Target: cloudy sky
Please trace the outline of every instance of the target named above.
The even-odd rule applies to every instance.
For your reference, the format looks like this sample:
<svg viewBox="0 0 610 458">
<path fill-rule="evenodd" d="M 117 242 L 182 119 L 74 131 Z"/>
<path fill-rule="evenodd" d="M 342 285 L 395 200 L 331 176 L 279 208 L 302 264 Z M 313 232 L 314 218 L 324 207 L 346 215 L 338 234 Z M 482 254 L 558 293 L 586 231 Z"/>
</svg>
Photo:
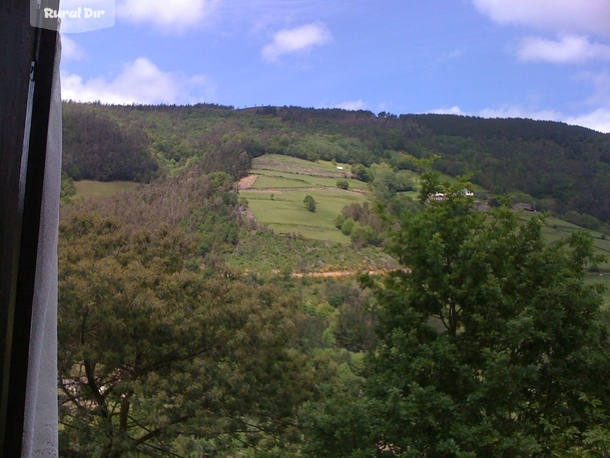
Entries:
<svg viewBox="0 0 610 458">
<path fill-rule="evenodd" d="M 361 109 L 398 114 L 435 112 L 495 117 L 521 117 L 562 121 L 610 133 L 610 0 L 116 0 L 115 26 L 84 33 L 63 33 L 62 87 L 64 99 L 113 103 L 151 103 L 184 104 L 207 102 L 244 107 L 267 105 Z M 74 0 L 86 6 L 87 0 Z"/>
</svg>

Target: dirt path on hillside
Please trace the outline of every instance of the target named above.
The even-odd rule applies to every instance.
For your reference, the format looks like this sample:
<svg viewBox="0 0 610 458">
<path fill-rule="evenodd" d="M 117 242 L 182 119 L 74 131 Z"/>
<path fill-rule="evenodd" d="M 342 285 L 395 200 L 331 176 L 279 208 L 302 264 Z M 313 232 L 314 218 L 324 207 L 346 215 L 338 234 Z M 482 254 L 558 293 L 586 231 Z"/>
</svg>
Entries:
<svg viewBox="0 0 610 458">
<path fill-rule="evenodd" d="M 352 276 L 363 274 L 375 275 L 382 274 L 387 274 L 393 270 L 387 269 L 376 269 L 378 270 L 359 271 L 341 270 L 337 271 L 317 272 L 310 272 L 306 273 L 298 272 L 294 272 L 289 275 L 293 278 L 302 278 L 306 277 L 319 278 L 339 277 Z M 280 269 L 276 269 L 272 272 L 279 275 Z"/>
<path fill-rule="evenodd" d="M 296 278 L 311 277 L 318 278 L 341 277 L 357 275 L 365 273 L 372 274 L 382 273 L 382 271 L 373 271 L 361 272 L 355 271 L 343 270 L 341 271 L 315 272 L 307 273 L 302 273 L 296 272 L 291 274 L 292 278 Z"/>
</svg>

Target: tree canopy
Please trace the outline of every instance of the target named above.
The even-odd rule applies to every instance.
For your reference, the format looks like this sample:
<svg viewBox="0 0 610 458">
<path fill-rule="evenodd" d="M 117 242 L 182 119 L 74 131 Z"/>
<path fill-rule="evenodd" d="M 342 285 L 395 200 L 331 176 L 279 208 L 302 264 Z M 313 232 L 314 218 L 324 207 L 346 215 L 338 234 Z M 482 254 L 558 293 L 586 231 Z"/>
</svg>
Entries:
<svg viewBox="0 0 610 458">
<path fill-rule="evenodd" d="M 299 355 L 288 348 L 295 335 L 294 301 L 271 286 L 260 287 L 246 283 L 218 263 L 212 276 L 202 276 L 187 258 L 195 251 L 195 243 L 179 229 L 170 227 L 128 229 L 116 219 L 75 211 L 65 217 L 60 229 L 59 326 L 60 415 L 62 456 L 184 456 L 188 453 L 229 453 L 233 444 L 242 442 L 255 449 L 272 450 L 291 427 L 289 420 L 296 406 L 306 399 L 311 385 L 303 370 Z"/>
<path fill-rule="evenodd" d="M 308 211 L 312 212 L 316 212 L 317 203 L 314 198 L 310 195 L 305 196 L 305 197 L 303 202 Z"/>
<path fill-rule="evenodd" d="M 373 455 L 450 457 L 457 456 L 602 456 L 610 443 L 606 427 L 610 408 L 610 387 L 604 382 L 610 374 L 608 335 L 600 313 L 600 288 L 583 284 L 587 264 L 594 261 L 591 241 L 582 233 L 549 245 L 541 238 L 542 217 L 535 216 L 525 219 L 503 207 L 486 214 L 477 213 L 465 179 L 453 184 L 440 183 L 436 173 L 428 172 L 422 175 L 421 199 L 427 206 L 421 214 L 403 214 L 393 227 L 391 250 L 403 267 L 380 281 L 368 276 L 364 283 L 372 289 L 377 301 L 377 345 L 369 352 L 363 387 L 321 405 L 308 417 L 334 428 L 329 432 L 310 422 L 312 436 L 308 445 L 311 456 L 369 456 Z M 358 426 L 357 440 L 346 441 L 357 417 L 367 426 Z M 430 195 L 443 192 L 445 200 L 429 200 Z"/>
</svg>

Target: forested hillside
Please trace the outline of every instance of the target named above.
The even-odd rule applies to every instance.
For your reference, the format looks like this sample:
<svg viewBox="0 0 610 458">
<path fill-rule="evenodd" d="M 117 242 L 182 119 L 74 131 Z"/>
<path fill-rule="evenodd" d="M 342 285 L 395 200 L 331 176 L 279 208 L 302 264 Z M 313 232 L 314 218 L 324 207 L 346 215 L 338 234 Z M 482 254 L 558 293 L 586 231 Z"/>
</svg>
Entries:
<svg viewBox="0 0 610 458">
<path fill-rule="evenodd" d="M 537 216 L 521 222 L 519 214 L 501 206 L 488 214 L 477 212 L 466 181 L 444 184 L 425 169 L 418 187 L 422 203 L 379 214 L 366 205 L 354 204 L 343 208 L 341 231 L 349 220 L 381 238 L 352 237 L 350 244 L 333 244 L 304 239 L 295 234 L 278 235 L 258 225 L 237 193 L 233 177 L 224 172 L 210 172 L 196 163 L 179 173 L 113 196 L 76 200 L 62 208 L 59 253 L 59 336 L 60 440 L 62 456 L 88 457 L 151 456 L 334 457 L 389 456 L 511 456 L 525 450 L 528 456 L 568 455 L 597 457 L 609 441 L 606 419 L 610 411 L 610 394 L 605 384 L 599 384 L 610 372 L 609 352 L 599 287 L 584 285 L 585 268 L 598 260 L 588 236 L 576 234 L 550 245 L 541 236 L 542 222 Z M 356 277 L 366 255 L 365 244 L 383 244 L 399 264 Z M 341 258 L 346 271 L 317 276 L 307 272 Z M 250 269 L 229 264 L 236 257 L 250 260 Z M 261 257 L 276 268 L 258 271 Z M 441 191 L 448 198 L 430 203 L 429 197 Z M 300 260 L 293 264 L 279 264 L 283 259 Z"/>
<path fill-rule="evenodd" d="M 304 437 L 299 412 L 310 403 L 325 398 L 324 391 L 358 378 L 355 374 L 363 359 L 360 353 L 374 342 L 369 292 L 360 289 L 354 278 L 365 251 L 344 258 L 345 245 L 304 240 L 296 235 L 277 235 L 254 222 L 236 190 L 234 179 L 225 172 L 206 172 L 206 167 L 195 163 L 180 173 L 115 195 L 76 200 L 62 207 L 59 250 L 59 333 L 60 442 L 62 456 L 97 457 L 140 456 L 299 456 Z M 301 274 L 323 262 L 338 262 L 354 271 L 344 278 L 309 277 Z M 251 267 L 258 267 L 261 255 L 270 268 L 254 270 L 231 266 L 229 260 L 246 259 Z"/>
<path fill-rule="evenodd" d="M 331 109 L 311 109 L 292 107 L 265 107 L 236 110 L 231 107 L 211 105 L 181 106 L 112 106 L 66 103 L 64 107 L 64 168 L 73 179 L 128 180 L 145 181 L 180 168 L 196 160 L 201 160 L 209 171 L 224 171 L 236 177 L 243 176 L 249 168 L 252 158 L 268 153 L 282 154 L 310 160 L 323 159 L 353 164 L 360 179 L 367 180 L 367 167 L 385 161 L 399 169 L 411 167 L 408 155 L 419 158 L 435 154 L 440 155 L 439 170 L 453 176 L 472 172 L 472 181 L 494 194 L 517 193 L 514 200 L 535 203 L 537 208 L 564 214 L 569 211 L 590 215 L 605 222 L 610 221 L 610 203 L 606 197 L 610 192 L 610 136 L 587 129 L 559 123 L 516 119 L 487 119 L 447 115 L 400 115 Z"/>
<path fill-rule="evenodd" d="M 474 182 L 497 194 L 515 191 L 527 193 L 539 202 L 539 207 L 563 213 L 573 210 L 589 214 L 607 222 L 610 217 L 610 204 L 606 198 L 610 190 L 610 136 L 581 127 L 546 121 L 535 121 L 523 119 L 483 119 L 444 115 L 405 116 L 428 132 L 412 144 L 413 154 L 422 155 L 430 151 L 441 155 L 439 168 L 450 176 L 472 172 Z"/>
<path fill-rule="evenodd" d="M 548 225 L 538 213 L 512 211 L 511 202 L 530 202 L 609 231 L 593 215 L 600 196 L 576 192 L 607 175 L 608 136 L 562 124 L 433 116 L 397 116 L 364 112 L 265 107 L 242 110 L 219 106 L 157 107 L 65 104 L 65 169 L 59 240 L 59 356 L 60 454 L 74 457 L 171 456 L 356 458 L 374 456 L 605 456 L 610 446 L 610 389 L 603 381 L 610 375 L 607 313 L 598 274 L 608 265 L 599 255 L 609 251 L 605 232 L 577 232 L 576 227 L 553 218 Z M 76 195 L 70 179 L 139 180 L 141 184 L 97 183 L 115 191 L 106 195 Z M 573 194 L 551 185 L 538 194 L 518 182 L 527 178 L 535 185 L 547 175 L 573 183 Z M 452 175 L 469 171 L 487 190 Z M 500 173 L 504 163 L 520 172 Z M 541 169 L 527 167 L 537 157 Z"/>
</svg>

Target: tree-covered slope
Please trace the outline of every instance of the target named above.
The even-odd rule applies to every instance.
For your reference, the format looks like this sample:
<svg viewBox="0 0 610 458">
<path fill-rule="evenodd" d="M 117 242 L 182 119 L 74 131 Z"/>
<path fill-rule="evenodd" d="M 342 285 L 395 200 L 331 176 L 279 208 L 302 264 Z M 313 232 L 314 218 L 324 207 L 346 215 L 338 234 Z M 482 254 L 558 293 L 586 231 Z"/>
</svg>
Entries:
<svg viewBox="0 0 610 458">
<path fill-rule="evenodd" d="M 610 220 L 610 204 L 606 198 L 610 191 L 610 136 L 581 127 L 546 121 L 535 121 L 524 119 L 488 119 L 443 115 L 421 115 L 404 117 L 428 131 L 423 136 L 410 143 L 411 152 L 420 157 L 432 152 L 442 155 L 438 166 L 443 172 L 454 175 L 472 172 L 474 182 L 497 194 L 519 191 L 529 194 L 551 210 L 562 213 L 572 210 L 590 214 L 605 221 Z"/>
<path fill-rule="evenodd" d="M 309 160 L 324 159 L 364 166 L 356 169 L 360 178 L 366 179 L 366 167 L 385 161 L 397 169 L 412 167 L 408 156 L 423 157 L 435 154 L 442 156 L 437 167 L 450 175 L 473 173 L 472 181 L 495 194 L 519 192 L 523 199 L 536 201 L 537 207 L 562 213 L 574 211 L 591 215 L 604 221 L 610 221 L 610 203 L 606 198 L 610 189 L 610 136 L 584 128 L 553 122 L 518 119 L 487 119 L 447 115 L 395 115 L 365 111 L 287 107 L 262 107 L 239 110 L 217 105 L 173 106 L 113 106 L 66 103 L 64 107 L 64 168 L 72 177 L 105 180 L 127 179 L 145 181 L 155 174 L 171 172 L 198 161 L 207 171 L 224 171 L 235 177 L 246 175 L 253 158 L 270 153 L 287 155 Z"/>
<path fill-rule="evenodd" d="M 141 132 L 162 176 L 123 193 L 69 200 L 63 205 L 59 237 L 59 359 L 60 443 L 62 456 L 241 456 L 245 457 L 438 456 L 596 456 L 610 443 L 607 425 L 609 392 L 602 381 L 610 370 L 599 288 L 582 285 L 590 260 L 603 268 L 591 251 L 593 240 L 554 224 L 555 238 L 543 237 L 540 217 L 498 208 L 485 215 L 476 211 L 475 198 L 464 189 L 487 192 L 466 182 L 425 172 L 433 160 L 414 161 L 407 153 L 429 155 L 415 147 L 437 135 L 408 119 L 337 110 L 271 109 L 239 111 L 224 107 L 122 107 L 73 105 L 120 132 Z M 299 214 L 317 219 L 329 202 L 311 190 L 312 185 L 343 192 L 359 189 L 369 201 L 347 204 L 336 217 L 333 230 L 350 237 L 351 246 L 273 232 L 256 222 L 235 180 L 247 172 L 260 173 L 259 191 L 304 189 L 318 200 L 316 212 L 307 211 L 299 195 Z M 335 158 L 345 153 L 359 182 L 337 170 L 344 162 L 307 162 L 285 154 Z M 354 273 L 371 270 L 358 287 Z M 430 196 L 443 192 L 446 197 L 430 204 Z M 79 130 L 79 115 L 66 128 Z M 339 177 L 349 186 L 347 190 L 336 185 Z M 379 244 L 390 250 L 383 258 Z"/>
</svg>

